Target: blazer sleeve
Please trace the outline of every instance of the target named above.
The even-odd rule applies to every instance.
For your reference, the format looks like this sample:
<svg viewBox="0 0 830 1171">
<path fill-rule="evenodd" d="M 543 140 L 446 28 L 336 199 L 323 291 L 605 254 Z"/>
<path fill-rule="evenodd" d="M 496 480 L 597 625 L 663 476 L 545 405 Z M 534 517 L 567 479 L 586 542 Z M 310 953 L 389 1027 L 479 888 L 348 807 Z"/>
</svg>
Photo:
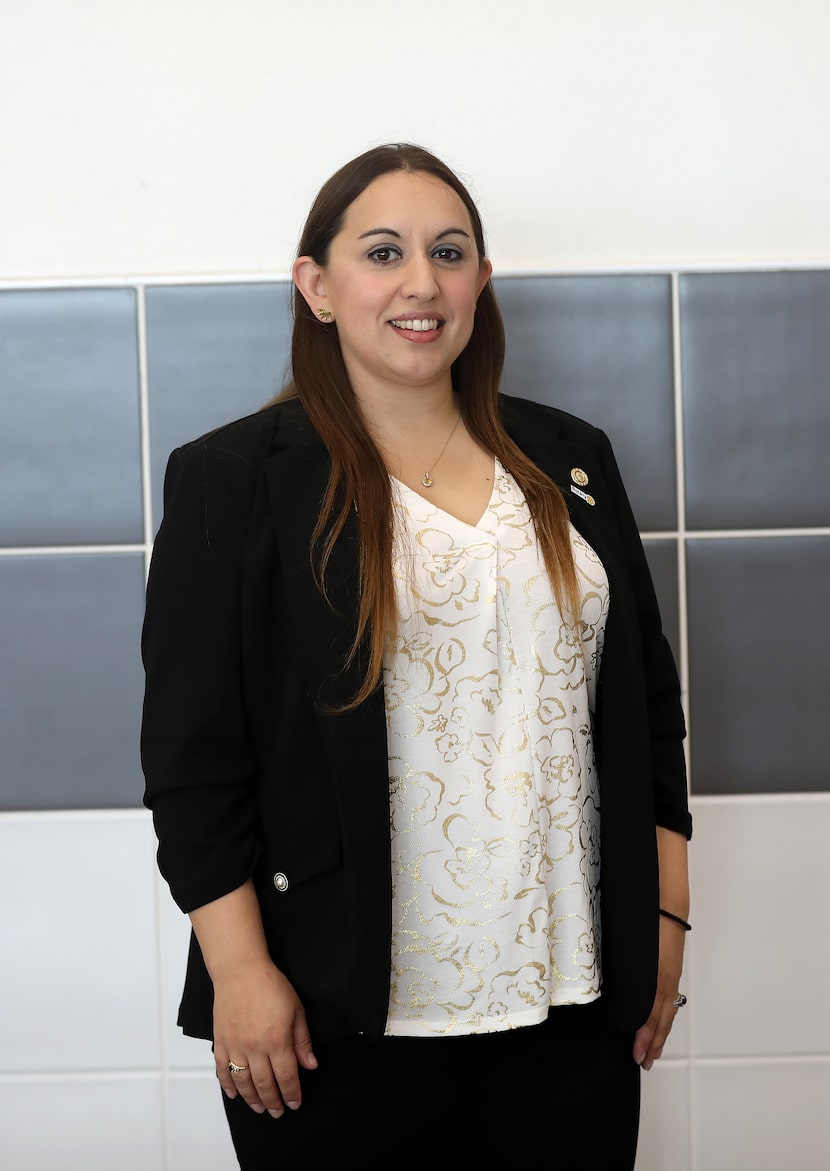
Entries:
<svg viewBox="0 0 830 1171">
<path fill-rule="evenodd" d="M 180 908 L 185 912 L 212 901 L 243 884 L 250 875 L 259 852 L 253 786 L 254 758 L 246 724 L 241 683 L 241 599 L 247 520 L 246 492 L 250 496 L 251 469 L 244 461 L 223 458 L 204 439 L 174 451 L 168 462 L 164 485 L 164 517 L 154 544 L 148 581 L 141 649 L 146 678 L 141 735 L 141 758 L 145 781 L 144 803 L 152 812 L 158 843 L 158 866 Z"/>
<path fill-rule="evenodd" d="M 679 678 L 673 654 L 663 631 L 659 607 L 643 545 L 610 441 L 603 431 L 599 431 L 601 472 L 611 488 L 624 552 L 626 572 L 636 613 L 645 683 L 656 823 L 691 838 L 692 820 L 689 812 L 686 768 L 683 744 L 686 733 Z"/>
</svg>

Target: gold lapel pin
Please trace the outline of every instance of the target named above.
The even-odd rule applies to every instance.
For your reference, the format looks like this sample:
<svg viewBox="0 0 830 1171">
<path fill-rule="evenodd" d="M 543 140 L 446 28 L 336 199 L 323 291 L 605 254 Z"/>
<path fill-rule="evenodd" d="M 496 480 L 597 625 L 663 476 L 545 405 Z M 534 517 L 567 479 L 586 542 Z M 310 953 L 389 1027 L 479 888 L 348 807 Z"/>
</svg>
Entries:
<svg viewBox="0 0 830 1171">
<path fill-rule="evenodd" d="M 585 487 L 589 481 L 589 476 L 584 470 L 578 467 L 571 468 L 571 477 L 574 483 L 581 487 Z"/>
</svg>

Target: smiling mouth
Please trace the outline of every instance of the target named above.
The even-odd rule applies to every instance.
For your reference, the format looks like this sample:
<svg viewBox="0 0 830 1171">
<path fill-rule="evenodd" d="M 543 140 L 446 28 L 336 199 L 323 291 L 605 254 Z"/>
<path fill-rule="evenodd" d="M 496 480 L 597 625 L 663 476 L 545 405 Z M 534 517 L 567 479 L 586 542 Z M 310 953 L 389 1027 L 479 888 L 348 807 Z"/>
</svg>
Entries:
<svg viewBox="0 0 830 1171">
<path fill-rule="evenodd" d="M 391 319 L 390 324 L 398 329 L 416 332 L 425 332 L 438 329 L 445 323 L 442 320 L 434 318 L 425 318 L 421 319 Z"/>
</svg>

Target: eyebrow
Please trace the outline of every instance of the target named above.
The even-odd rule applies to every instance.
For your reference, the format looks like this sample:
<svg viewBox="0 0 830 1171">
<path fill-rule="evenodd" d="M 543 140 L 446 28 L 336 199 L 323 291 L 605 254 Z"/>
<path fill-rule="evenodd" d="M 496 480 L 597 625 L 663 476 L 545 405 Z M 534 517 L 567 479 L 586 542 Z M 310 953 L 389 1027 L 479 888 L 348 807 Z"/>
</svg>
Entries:
<svg viewBox="0 0 830 1171">
<path fill-rule="evenodd" d="M 358 239 L 364 239 L 369 237 L 378 235 L 392 237 L 400 239 L 402 234 L 392 228 L 384 227 L 377 227 L 366 231 L 360 234 Z M 439 232 L 434 239 L 438 241 L 450 235 L 460 235 L 470 240 L 470 234 L 463 229 L 452 227 Z"/>
</svg>

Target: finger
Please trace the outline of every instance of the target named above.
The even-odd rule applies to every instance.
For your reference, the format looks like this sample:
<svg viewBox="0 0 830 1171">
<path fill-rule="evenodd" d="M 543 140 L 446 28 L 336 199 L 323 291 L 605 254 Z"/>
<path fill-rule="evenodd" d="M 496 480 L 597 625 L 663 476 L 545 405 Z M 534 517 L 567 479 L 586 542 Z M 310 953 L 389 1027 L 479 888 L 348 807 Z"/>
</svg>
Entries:
<svg viewBox="0 0 830 1171">
<path fill-rule="evenodd" d="M 237 1096 L 238 1092 L 235 1084 L 229 1070 L 229 1059 L 216 1051 L 214 1055 L 216 1063 L 216 1076 L 224 1093 L 232 1100 Z"/>
<path fill-rule="evenodd" d="M 249 1106 L 257 1113 L 267 1112 L 276 1118 L 282 1117 L 285 1107 L 271 1068 L 266 1059 L 262 1059 L 253 1063 L 250 1070 L 243 1075 L 237 1075 L 235 1079 L 239 1091 Z"/>
<path fill-rule="evenodd" d="M 303 1101 L 296 1056 L 292 1053 L 289 1057 L 282 1055 L 271 1055 L 271 1067 L 272 1077 L 276 1081 L 283 1105 L 292 1110 L 297 1110 Z"/>
<path fill-rule="evenodd" d="M 266 1079 L 261 1076 L 257 1078 L 253 1065 L 231 1075 L 236 1089 L 246 1103 L 256 1114 L 263 1114 L 267 1109 L 272 1110 L 273 1106 L 266 1100 L 269 1096 Z M 273 1078 L 272 1081 L 272 1093 L 269 1097 L 273 1098 Z M 279 1110 L 282 1114 L 282 1107 L 280 1103 Z M 260 1093 L 260 1086 L 265 1093 Z"/>
</svg>

